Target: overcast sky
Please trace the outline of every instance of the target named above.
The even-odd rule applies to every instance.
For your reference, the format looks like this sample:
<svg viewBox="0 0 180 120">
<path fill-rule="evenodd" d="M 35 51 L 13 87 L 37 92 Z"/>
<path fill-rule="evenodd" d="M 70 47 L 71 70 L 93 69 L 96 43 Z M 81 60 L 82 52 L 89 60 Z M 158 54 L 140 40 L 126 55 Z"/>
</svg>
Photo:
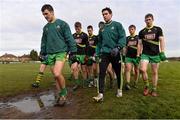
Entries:
<svg viewBox="0 0 180 120">
<path fill-rule="evenodd" d="M 93 25 L 95 30 L 95 34 L 97 34 L 97 27 L 98 22 L 103 20 L 101 13 L 102 8 L 106 7 L 110 7 L 113 12 L 113 20 L 121 22 L 126 30 L 126 34 L 129 35 L 127 27 L 131 24 L 137 25 L 137 33 L 143 28 L 145 27 L 144 18 L 145 14 L 150 13 L 154 14 L 155 21 L 154 25 L 160 26 L 163 30 L 165 38 L 166 48 L 166 52 L 167 56 L 180 56 L 180 4 L 180 0 L 0 0 L 0 55 L 7 53 L 18 55 L 28 54 L 32 49 L 34 49 L 39 52 L 43 26 L 47 23 L 42 14 L 40 10 L 43 4 L 47 3 L 50 4 L 54 7 L 55 13 L 56 18 L 62 19 L 66 21 L 70 25 L 72 33 L 74 32 L 74 27 L 73 29 L 74 22 L 79 21 L 83 24 L 83 31 L 87 33 L 86 28 L 89 25 Z"/>
</svg>

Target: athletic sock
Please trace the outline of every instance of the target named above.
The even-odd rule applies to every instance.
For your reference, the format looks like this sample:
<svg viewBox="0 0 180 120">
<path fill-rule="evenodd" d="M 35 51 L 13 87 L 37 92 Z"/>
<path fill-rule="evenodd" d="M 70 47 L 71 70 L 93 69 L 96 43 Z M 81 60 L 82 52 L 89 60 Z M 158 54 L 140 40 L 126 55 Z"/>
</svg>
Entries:
<svg viewBox="0 0 180 120">
<path fill-rule="evenodd" d="M 76 85 L 80 85 L 81 81 L 79 79 L 75 79 L 75 83 Z"/>
<path fill-rule="evenodd" d="M 152 88 L 152 92 L 156 92 L 157 90 L 157 89 L 154 85 Z"/>
<path fill-rule="evenodd" d="M 40 83 L 40 82 L 42 79 L 44 75 L 44 73 L 43 72 L 39 72 L 36 78 L 36 82 L 35 80 L 36 83 Z"/>
<path fill-rule="evenodd" d="M 62 88 L 59 93 L 60 98 L 62 96 L 66 96 L 67 94 L 67 89 L 66 88 Z"/>
<path fill-rule="evenodd" d="M 144 82 L 145 87 L 149 88 L 149 82 L 150 81 L 146 80 Z"/>
</svg>

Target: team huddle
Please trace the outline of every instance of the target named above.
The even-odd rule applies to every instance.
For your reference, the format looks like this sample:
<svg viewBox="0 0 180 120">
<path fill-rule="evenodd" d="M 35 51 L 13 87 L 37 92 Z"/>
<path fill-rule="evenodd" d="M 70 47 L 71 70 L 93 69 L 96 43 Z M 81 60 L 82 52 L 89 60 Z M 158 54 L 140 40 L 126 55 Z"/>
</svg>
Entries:
<svg viewBox="0 0 180 120">
<path fill-rule="evenodd" d="M 106 8 L 102 9 L 102 14 L 105 22 L 99 22 L 99 31 L 98 35 L 93 35 L 93 26 L 89 25 L 87 29 L 88 34 L 82 31 L 82 24 L 76 21 L 74 25 L 76 33 L 72 34 L 69 25 L 65 21 L 55 18 L 53 7 L 49 4 L 45 4 L 41 9 L 43 15 L 48 22 L 44 27 L 41 42 L 40 60 L 42 61 L 40 67 L 39 72 L 34 83 L 33 82 L 32 87 L 38 88 L 44 75 L 45 70 L 47 65 L 51 66 L 51 71 L 53 75 L 56 82 L 56 88 L 58 92 L 58 96 L 56 98 L 56 104 L 65 104 L 68 92 L 65 83 L 65 79 L 62 73 L 62 70 L 67 60 L 71 69 L 71 78 L 69 78 L 74 80 L 73 91 L 77 90 L 81 87 L 97 87 L 97 96 L 93 97 L 93 100 L 97 102 L 103 101 L 105 84 L 106 74 L 109 74 L 110 78 L 110 85 L 112 88 L 112 83 L 115 78 L 117 81 L 117 88 L 116 97 L 122 97 L 123 81 L 123 76 L 125 76 L 124 79 L 126 81 L 124 86 L 126 90 L 130 90 L 132 87 L 137 88 L 139 73 L 141 73 L 144 84 L 144 88 L 143 95 L 145 96 L 150 95 L 155 97 L 158 96 L 157 92 L 158 74 L 159 62 L 167 60 L 164 51 L 164 46 L 165 48 L 163 33 L 161 28 L 153 25 L 154 18 L 152 14 L 145 15 L 145 19 L 146 27 L 141 30 L 137 36 L 136 31 L 136 25 L 130 25 L 128 29 L 130 35 L 126 37 L 125 31 L 121 23 L 116 21 L 112 21 L 112 12 L 110 8 Z M 150 62 L 152 73 L 152 85 L 150 85 L 147 73 L 147 69 Z M 131 70 L 134 74 L 134 79 L 133 84 L 130 84 Z M 79 77 L 81 73 L 82 78 Z"/>
</svg>

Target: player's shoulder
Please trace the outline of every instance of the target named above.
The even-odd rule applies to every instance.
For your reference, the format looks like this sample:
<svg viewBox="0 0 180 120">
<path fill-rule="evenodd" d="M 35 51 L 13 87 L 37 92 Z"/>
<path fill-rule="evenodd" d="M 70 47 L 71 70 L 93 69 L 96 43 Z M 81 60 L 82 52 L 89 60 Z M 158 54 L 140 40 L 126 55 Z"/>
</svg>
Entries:
<svg viewBox="0 0 180 120">
<path fill-rule="evenodd" d="M 122 26 L 122 24 L 120 22 L 116 21 L 112 21 L 112 25 L 113 24 L 117 26 Z"/>
<path fill-rule="evenodd" d="M 131 36 L 126 36 L 127 41 L 130 37 Z"/>
<path fill-rule="evenodd" d="M 157 26 L 153 26 L 154 29 L 160 31 L 158 30 L 162 30 L 161 27 Z"/>
<path fill-rule="evenodd" d="M 146 31 L 146 27 L 142 29 L 139 31 L 139 34 L 141 34 Z"/>
<path fill-rule="evenodd" d="M 73 36 L 77 36 L 77 33 L 73 33 Z"/>
<path fill-rule="evenodd" d="M 68 25 L 66 21 L 65 23 L 65 21 L 60 19 L 56 19 L 56 21 L 55 22 L 60 25 Z"/>
<path fill-rule="evenodd" d="M 88 36 L 87 33 L 86 33 L 82 31 L 81 34 L 84 36 Z"/>
</svg>

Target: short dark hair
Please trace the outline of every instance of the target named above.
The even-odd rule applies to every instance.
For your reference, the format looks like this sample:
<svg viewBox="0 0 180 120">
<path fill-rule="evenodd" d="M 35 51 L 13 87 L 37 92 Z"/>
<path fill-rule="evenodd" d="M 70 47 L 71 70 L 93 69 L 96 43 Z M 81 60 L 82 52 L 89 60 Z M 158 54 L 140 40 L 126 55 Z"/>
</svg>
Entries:
<svg viewBox="0 0 180 120">
<path fill-rule="evenodd" d="M 79 22 L 75 22 L 74 26 L 77 27 L 81 27 L 81 23 Z"/>
<path fill-rule="evenodd" d="M 149 13 L 145 15 L 145 19 L 149 17 L 150 17 L 154 20 L 153 14 Z"/>
<path fill-rule="evenodd" d="M 136 30 L 136 26 L 134 25 L 130 25 L 129 28 L 135 28 Z"/>
<path fill-rule="evenodd" d="M 92 29 L 93 31 L 93 27 L 94 26 L 90 25 L 86 28 L 88 29 Z"/>
<path fill-rule="evenodd" d="M 43 12 L 47 9 L 49 11 L 54 11 L 53 7 L 49 4 L 44 4 L 41 9 L 42 13 Z"/>
<path fill-rule="evenodd" d="M 101 20 L 98 24 L 99 29 L 101 26 L 102 25 L 106 24 L 102 21 Z"/>
<path fill-rule="evenodd" d="M 112 14 L 112 10 L 108 7 L 107 7 L 103 9 L 102 8 L 102 12 L 103 12 L 107 10 L 109 13 L 110 14 Z"/>
</svg>

